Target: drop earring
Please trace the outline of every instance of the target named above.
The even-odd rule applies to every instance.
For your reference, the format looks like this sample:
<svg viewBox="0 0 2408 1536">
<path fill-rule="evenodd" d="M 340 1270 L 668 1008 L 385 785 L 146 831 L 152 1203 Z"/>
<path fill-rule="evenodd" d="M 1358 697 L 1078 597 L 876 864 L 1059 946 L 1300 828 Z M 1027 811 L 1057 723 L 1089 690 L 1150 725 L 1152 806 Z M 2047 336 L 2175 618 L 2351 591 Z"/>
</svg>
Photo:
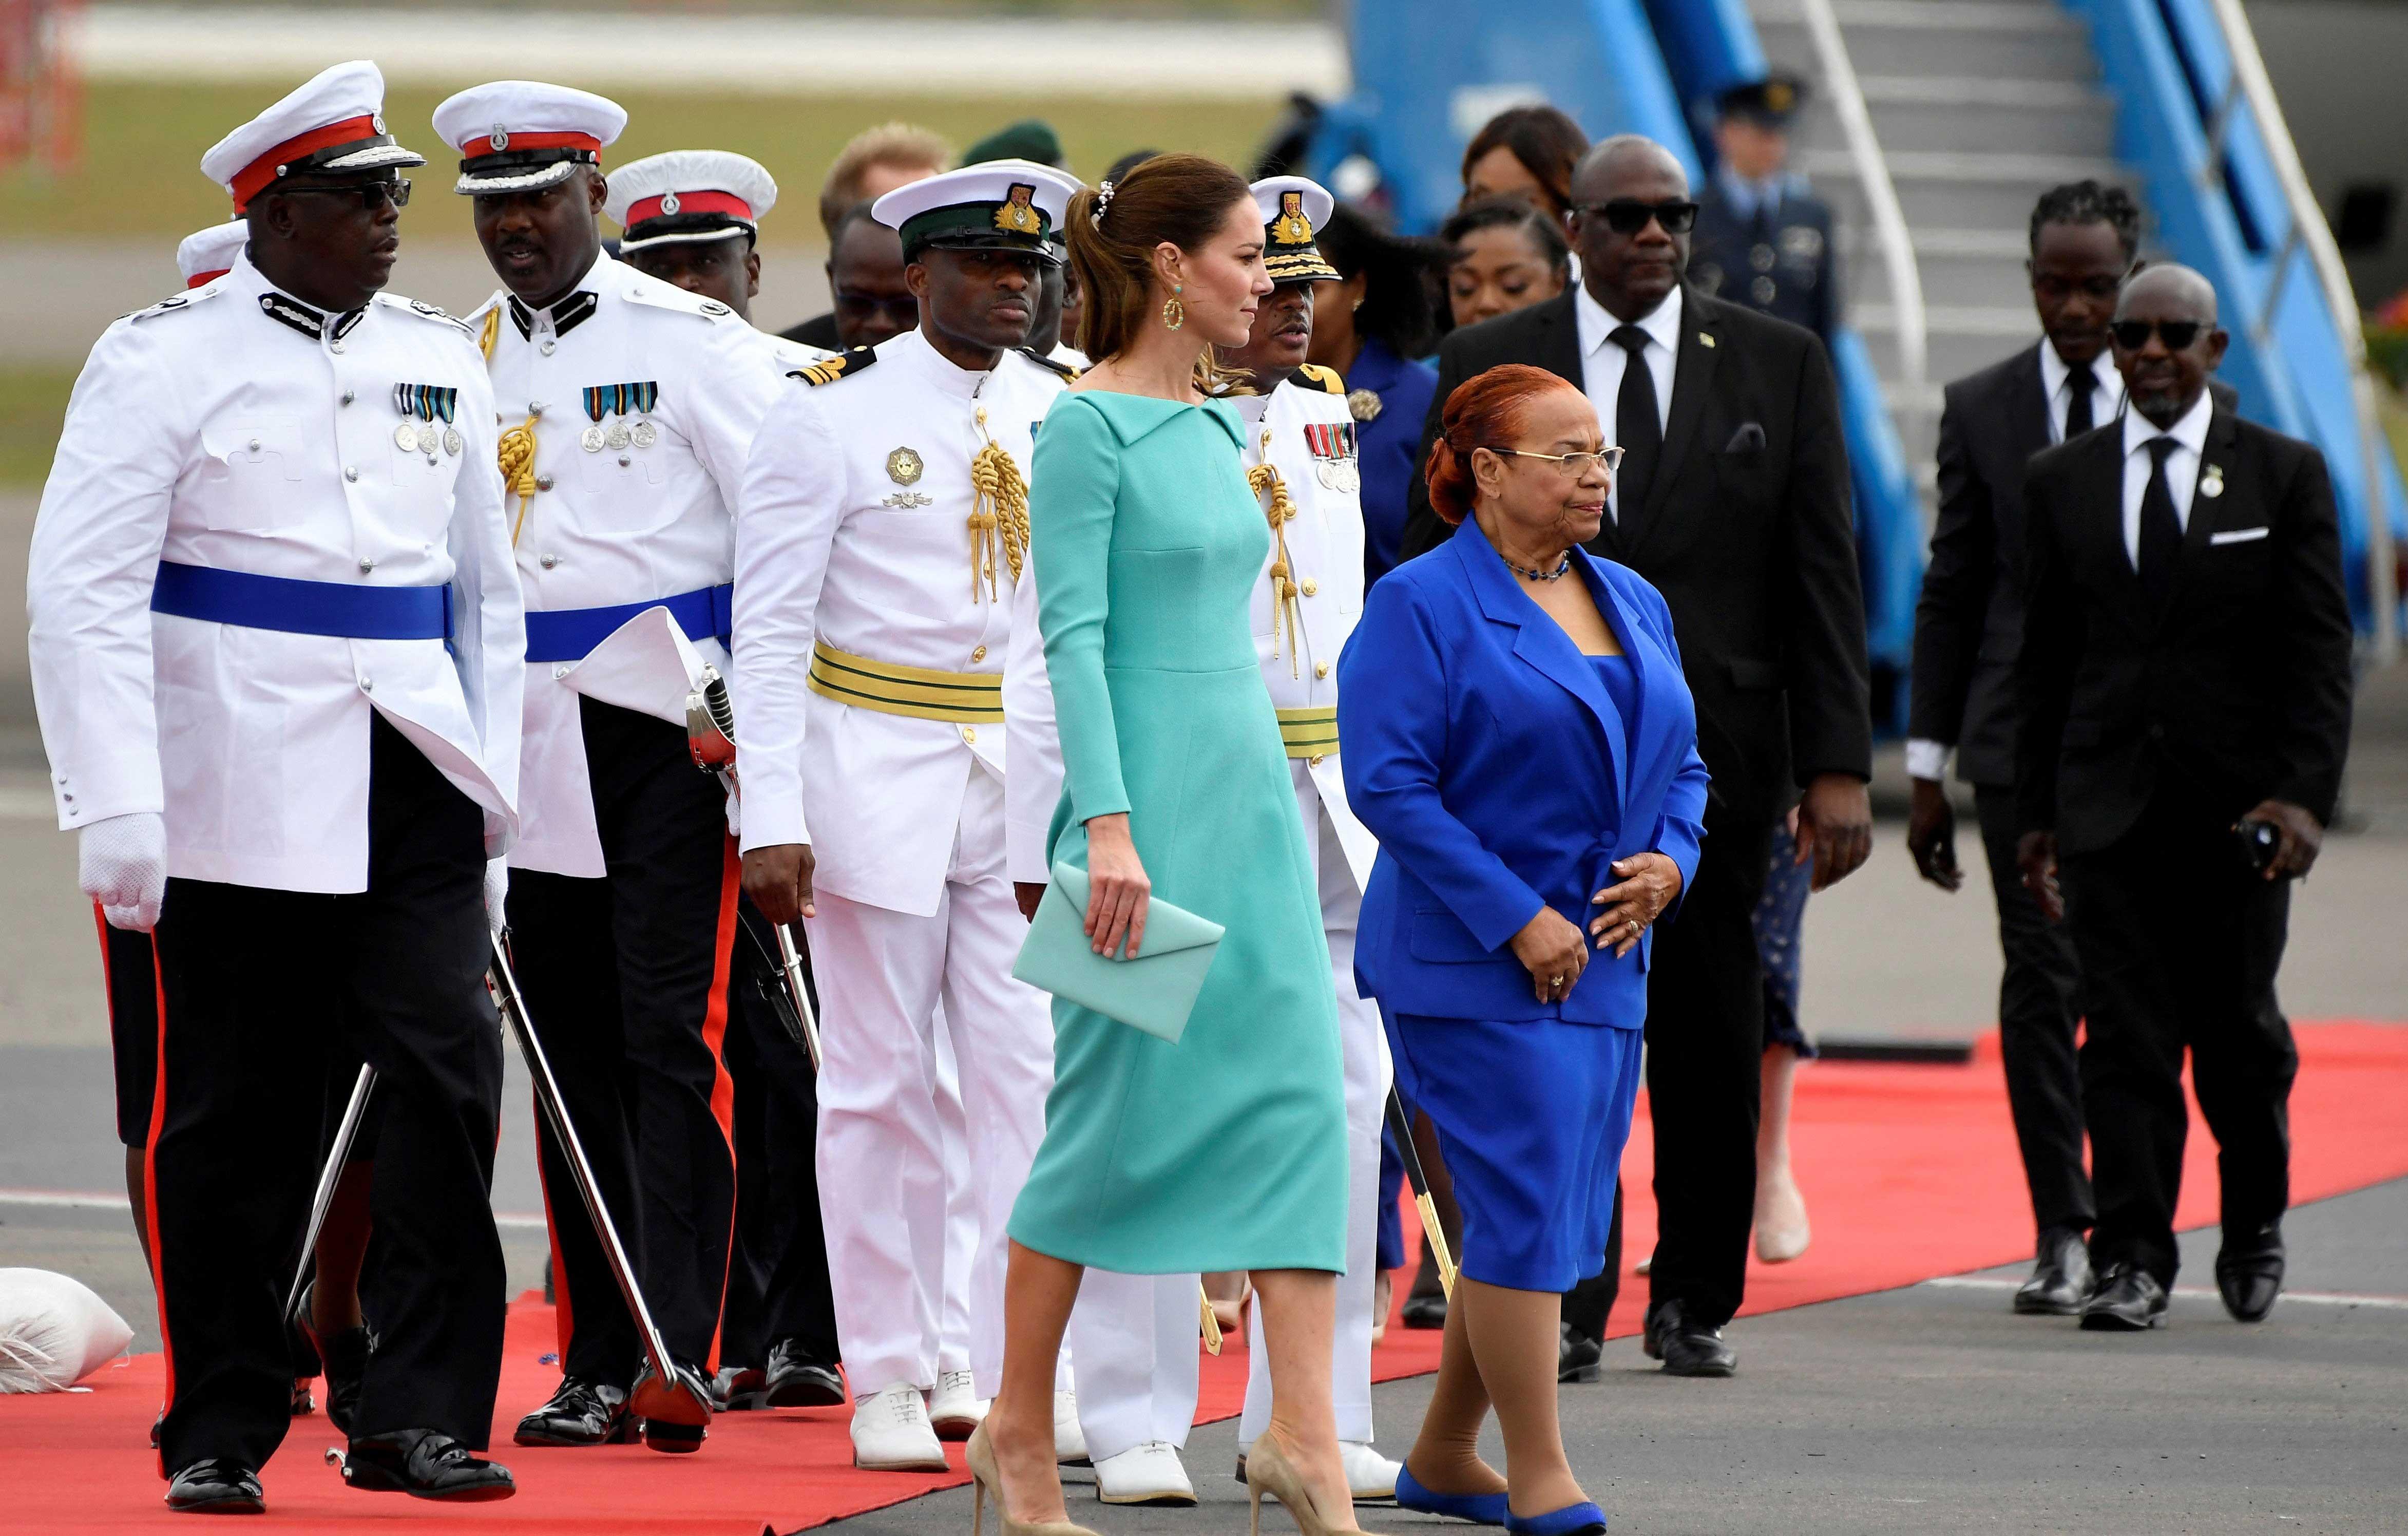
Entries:
<svg viewBox="0 0 2408 1536">
<path fill-rule="evenodd" d="M 1183 290 L 1183 285 L 1174 285 L 1173 294 L 1165 300 L 1162 307 L 1162 317 L 1167 328 L 1175 331 L 1182 328 L 1185 316 L 1183 305 L 1180 296 Z"/>
</svg>

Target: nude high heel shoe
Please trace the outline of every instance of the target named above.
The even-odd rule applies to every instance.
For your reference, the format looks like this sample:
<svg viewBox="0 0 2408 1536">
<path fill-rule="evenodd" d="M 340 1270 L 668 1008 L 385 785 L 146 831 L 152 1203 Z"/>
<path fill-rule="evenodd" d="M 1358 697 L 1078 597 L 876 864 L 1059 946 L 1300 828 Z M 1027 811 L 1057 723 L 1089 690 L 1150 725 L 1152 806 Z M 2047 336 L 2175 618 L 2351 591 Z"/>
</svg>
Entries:
<svg viewBox="0 0 2408 1536">
<path fill-rule="evenodd" d="M 991 1494 L 996 1505 L 1003 1536 L 1098 1536 L 1096 1532 L 1068 1520 L 1047 1522 L 1016 1522 L 1010 1516 L 998 1471 L 988 1441 L 986 1426 L 982 1422 L 972 1433 L 966 1446 L 966 1461 L 974 1480 L 973 1536 L 981 1536 L 984 1502 Z"/>
<path fill-rule="evenodd" d="M 1333 1536 L 1333 1529 L 1326 1520 L 1298 1472 L 1266 1434 L 1254 1440 L 1246 1460 L 1246 1481 L 1252 1507 L 1252 1536 L 1260 1536 L 1260 1505 L 1266 1493 L 1276 1500 L 1296 1522 L 1302 1536 Z M 1364 1531 L 1359 1536 L 1378 1536 L 1374 1532 Z M 1356 1536 L 1352 1531 L 1340 1536 Z"/>
</svg>

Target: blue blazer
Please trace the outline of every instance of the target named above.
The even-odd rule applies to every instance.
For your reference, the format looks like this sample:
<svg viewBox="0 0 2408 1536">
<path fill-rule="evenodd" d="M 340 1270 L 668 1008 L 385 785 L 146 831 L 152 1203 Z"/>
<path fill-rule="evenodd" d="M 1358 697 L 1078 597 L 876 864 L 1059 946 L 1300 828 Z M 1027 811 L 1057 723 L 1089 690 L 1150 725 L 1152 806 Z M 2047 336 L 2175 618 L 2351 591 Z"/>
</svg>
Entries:
<svg viewBox="0 0 2408 1536">
<path fill-rule="evenodd" d="M 1573 549 L 1573 567 L 1638 672 L 1636 718 L 1620 717 L 1588 659 L 1530 597 L 1472 522 L 1453 539 L 1395 569 L 1373 589 L 1339 664 L 1340 759 L 1350 806 L 1382 845 L 1361 908 L 1354 961 L 1359 986 L 1392 1012 L 1502 1022 L 1545 1018 L 1636 1029 L 1644 1022 L 1652 926 L 1627 959 L 1599 950 L 1562 1003 L 1541 1003 L 1509 941 L 1545 904 L 1583 928 L 1598 913 L 1590 897 L 1616 882 L 1609 865 L 1636 852 L 1661 852 L 1681 868 L 1684 892 L 1696 874 L 1709 777 L 1697 749 L 1696 714 L 1663 597 L 1636 572 Z"/>
</svg>

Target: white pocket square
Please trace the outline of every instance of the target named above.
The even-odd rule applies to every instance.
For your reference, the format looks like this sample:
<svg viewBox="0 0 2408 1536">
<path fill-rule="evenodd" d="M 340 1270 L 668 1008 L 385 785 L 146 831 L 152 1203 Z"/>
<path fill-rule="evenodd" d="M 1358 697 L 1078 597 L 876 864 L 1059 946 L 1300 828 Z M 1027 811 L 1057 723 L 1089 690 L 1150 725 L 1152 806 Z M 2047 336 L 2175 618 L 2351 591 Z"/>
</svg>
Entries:
<svg viewBox="0 0 2408 1536">
<path fill-rule="evenodd" d="M 2228 530 L 2213 533 L 2209 541 L 2212 546 L 2242 543 L 2264 538 L 2270 536 L 2270 527 L 2262 526 Z"/>
</svg>

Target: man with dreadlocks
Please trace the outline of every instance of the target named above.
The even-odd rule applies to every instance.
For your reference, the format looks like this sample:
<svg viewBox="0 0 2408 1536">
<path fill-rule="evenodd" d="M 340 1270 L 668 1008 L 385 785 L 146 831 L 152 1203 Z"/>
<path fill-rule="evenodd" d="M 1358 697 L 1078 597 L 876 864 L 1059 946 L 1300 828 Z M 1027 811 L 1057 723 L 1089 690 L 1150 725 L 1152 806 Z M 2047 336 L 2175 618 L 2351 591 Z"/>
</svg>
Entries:
<svg viewBox="0 0 2408 1536">
<path fill-rule="evenodd" d="M 1000 1377 L 1006 1221 L 1041 1135 L 1054 1057 L 1048 998 L 1009 974 L 1025 930 L 1006 869 L 1002 674 L 1027 550 L 1026 470 L 1035 429 L 1065 380 L 1025 352 L 1044 267 L 1062 260 L 1054 236 L 1076 182 L 1047 166 L 1000 160 L 914 182 L 879 198 L 871 216 L 899 233 L 919 327 L 800 370 L 757 438 L 738 510 L 734 651 L 745 889 L 770 922 L 806 921 L 829 1031 L 820 1083 L 819 1177 L 839 1344 L 856 1397 L 852 1436 L 858 1467 L 944 1471 L 939 1434 L 967 1437 Z M 979 1239 L 970 1284 L 972 1384 L 939 1370 L 947 1194 L 935 1094 L 939 1009 L 956 1057 L 978 1190 Z"/>
</svg>

